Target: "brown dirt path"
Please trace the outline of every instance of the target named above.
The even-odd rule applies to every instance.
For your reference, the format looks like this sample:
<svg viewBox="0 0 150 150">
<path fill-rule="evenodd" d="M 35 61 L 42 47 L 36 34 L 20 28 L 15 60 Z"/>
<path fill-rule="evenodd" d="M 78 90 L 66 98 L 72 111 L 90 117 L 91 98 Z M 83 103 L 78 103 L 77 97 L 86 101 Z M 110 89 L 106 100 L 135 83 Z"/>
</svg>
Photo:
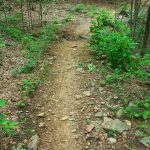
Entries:
<svg viewBox="0 0 150 150">
<path fill-rule="evenodd" d="M 38 119 L 38 123 L 44 122 L 45 126 L 45 130 L 43 129 L 39 129 L 40 134 L 41 133 L 40 137 L 41 141 L 38 149 L 41 150 L 82 150 L 83 148 L 82 133 L 78 133 L 79 124 L 80 118 L 80 109 L 82 101 L 78 99 L 76 95 L 81 94 L 79 86 L 83 83 L 80 79 L 80 73 L 76 71 L 81 55 L 84 51 L 88 56 L 88 51 L 86 51 L 87 39 L 85 38 L 89 32 L 89 22 L 79 22 L 81 23 L 76 23 L 66 32 L 70 32 L 74 36 L 69 40 L 64 39 L 60 42 L 51 47 L 50 50 L 54 55 L 56 59 L 55 60 L 52 66 L 48 67 L 48 76 L 45 81 L 41 86 L 38 92 L 37 97 L 36 95 L 33 101 L 38 104 L 37 105 L 39 112 L 45 112 L 45 118 Z"/>
</svg>

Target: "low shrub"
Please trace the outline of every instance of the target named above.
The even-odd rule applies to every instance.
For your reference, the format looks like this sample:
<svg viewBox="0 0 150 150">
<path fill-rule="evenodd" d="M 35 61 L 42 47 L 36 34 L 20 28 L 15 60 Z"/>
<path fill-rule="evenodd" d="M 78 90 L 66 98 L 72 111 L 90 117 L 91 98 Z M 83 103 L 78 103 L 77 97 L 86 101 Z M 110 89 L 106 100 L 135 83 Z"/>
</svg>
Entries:
<svg viewBox="0 0 150 150">
<path fill-rule="evenodd" d="M 8 136 L 10 136 L 11 135 L 13 130 L 17 124 L 16 122 L 10 121 L 4 118 L 7 118 L 3 115 L 5 114 L 0 113 L 0 130 L 1 128 L 3 132 Z M 5 105 L 6 107 L 6 101 L 4 99 L 0 99 L 0 108 L 4 107 Z"/>
<path fill-rule="evenodd" d="M 122 24 L 121 22 L 117 22 L 117 24 L 115 21 L 111 16 L 109 12 L 104 9 L 105 10 L 101 10 L 99 15 L 96 20 L 92 22 L 91 30 L 91 34 L 90 47 L 91 51 L 95 54 L 96 58 L 100 58 L 106 55 L 107 61 L 111 63 L 111 67 L 116 68 L 120 68 L 126 70 L 128 70 L 131 65 L 133 56 L 132 51 L 133 51 L 135 47 L 135 43 L 133 41 L 128 35 L 129 31 L 127 27 Z"/>
<path fill-rule="evenodd" d="M 24 96 L 31 96 L 31 95 L 36 89 L 39 83 L 39 81 L 37 80 L 29 81 L 31 80 L 25 80 L 24 79 L 23 84 L 21 88 L 21 90 Z"/>
<path fill-rule="evenodd" d="M 146 119 L 150 118 L 150 97 L 145 98 L 147 99 L 141 100 L 136 100 L 132 103 L 129 104 L 124 110 L 124 111 L 126 115 L 127 116 L 131 118 L 137 118 Z"/>
</svg>

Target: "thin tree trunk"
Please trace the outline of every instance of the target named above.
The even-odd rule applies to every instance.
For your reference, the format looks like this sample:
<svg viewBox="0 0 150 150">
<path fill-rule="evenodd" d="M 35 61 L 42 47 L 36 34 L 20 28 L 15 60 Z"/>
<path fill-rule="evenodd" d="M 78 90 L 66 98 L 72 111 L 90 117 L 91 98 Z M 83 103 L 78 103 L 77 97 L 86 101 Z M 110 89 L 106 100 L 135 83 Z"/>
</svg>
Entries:
<svg viewBox="0 0 150 150">
<path fill-rule="evenodd" d="M 3 6 L 3 10 L 6 23 L 8 25 L 7 15 L 5 7 L 5 3 L 4 0 L 2 0 Z"/>
<path fill-rule="evenodd" d="M 31 8 L 32 10 L 31 5 L 31 0 L 29 0 L 29 13 L 30 17 L 31 29 L 33 29 L 33 24 L 32 15 L 32 11 Z"/>
<path fill-rule="evenodd" d="M 43 24 L 43 13 L 42 0 L 40 0 L 39 4 L 40 10 L 39 16 L 40 20 L 41 27 Z"/>
<path fill-rule="evenodd" d="M 131 10 L 130 14 L 131 12 L 130 24 L 131 36 L 133 36 L 133 16 L 134 4 L 134 0 L 131 0 Z"/>
<path fill-rule="evenodd" d="M 134 9 L 134 15 L 133 28 L 133 36 L 135 39 L 136 33 L 137 22 L 138 14 L 138 1 L 140 0 L 135 0 Z"/>
<path fill-rule="evenodd" d="M 33 27 L 32 15 L 31 8 L 32 10 L 31 5 L 31 0 L 28 0 L 27 2 L 28 12 L 29 26 L 32 30 Z"/>
<path fill-rule="evenodd" d="M 150 5 L 148 5 L 148 8 L 147 19 L 146 23 L 144 36 L 143 41 L 143 50 L 141 52 L 141 56 L 145 55 L 144 54 L 144 50 L 147 48 L 148 42 L 150 31 Z"/>
<path fill-rule="evenodd" d="M 30 20 L 31 22 L 30 17 L 30 9 L 29 0 L 27 0 L 27 6 L 28 18 L 29 28 L 31 27 L 31 23 Z"/>
<path fill-rule="evenodd" d="M 34 19 L 32 17 L 32 11 L 34 7 L 33 4 L 34 6 L 33 0 L 31 0 L 30 12 L 31 14 L 32 26 L 32 30 L 34 26 Z"/>
<path fill-rule="evenodd" d="M 21 7 L 20 5 L 21 9 L 22 21 L 22 27 L 24 31 L 24 18 L 23 5 L 23 0 L 21 0 Z"/>
</svg>

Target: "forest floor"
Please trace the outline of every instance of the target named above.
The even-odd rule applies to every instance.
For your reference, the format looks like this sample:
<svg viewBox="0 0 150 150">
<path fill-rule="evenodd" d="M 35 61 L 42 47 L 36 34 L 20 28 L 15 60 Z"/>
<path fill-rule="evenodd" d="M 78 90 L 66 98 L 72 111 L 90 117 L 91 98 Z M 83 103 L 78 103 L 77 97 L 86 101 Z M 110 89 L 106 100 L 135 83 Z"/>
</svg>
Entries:
<svg viewBox="0 0 150 150">
<path fill-rule="evenodd" d="M 25 125 L 25 129 L 32 132 L 34 142 L 23 138 L 24 141 L 15 142 L 19 137 L 15 137 L 11 142 L 11 144 L 16 144 L 30 145 L 26 143 L 34 144 L 35 148 L 38 144 L 38 150 L 113 150 L 131 150 L 129 149 L 138 150 L 146 150 L 146 148 L 138 142 L 132 134 L 135 129 L 131 130 L 131 126 L 135 123 L 128 120 L 119 118 L 114 115 L 113 109 L 120 107 L 119 104 L 114 103 L 113 99 L 118 99 L 118 97 L 113 89 L 109 86 L 103 86 L 104 77 L 97 71 L 90 72 L 88 66 L 92 61 L 92 55 L 88 48 L 88 44 L 90 36 L 90 21 L 93 19 L 83 16 L 85 15 L 78 15 L 76 19 L 70 22 L 67 27 L 63 28 L 60 33 L 61 35 L 59 40 L 48 46 L 47 50 L 38 67 L 38 69 L 44 72 L 42 82 L 34 93 L 33 97 L 27 100 L 30 104 L 22 111 L 25 111 L 25 117 L 29 118 L 30 121 Z M 119 127 L 123 125 L 123 132 L 119 133 L 115 133 L 111 130 L 107 130 L 104 124 L 115 119 L 120 120 Z M 19 78 L 14 81 L 11 80 L 8 84 L 11 82 L 15 88 L 14 88 L 12 93 L 20 89 L 14 85 L 21 82 Z M 7 98 L 5 94 L 1 95 L 8 99 L 12 96 L 11 92 Z M 6 92 L 7 88 L 3 88 L 2 94 Z M 39 141 L 34 137 L 34 135 L 38 135 Z M 12 94 L 16 98 L 20 96 Z M 7 149 L 6 144 L 3 149 Z M 32 78 L 36 73 L 30 76 Z"/>
</svg>

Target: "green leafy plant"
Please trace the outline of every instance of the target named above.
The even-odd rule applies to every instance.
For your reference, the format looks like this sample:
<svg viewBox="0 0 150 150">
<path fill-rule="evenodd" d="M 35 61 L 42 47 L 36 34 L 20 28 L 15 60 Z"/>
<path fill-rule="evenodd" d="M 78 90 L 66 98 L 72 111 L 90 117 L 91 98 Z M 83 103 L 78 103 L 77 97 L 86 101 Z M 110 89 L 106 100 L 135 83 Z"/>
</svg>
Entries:
<svg viewBox="0 0 150 150">
<path fill-rule="evenodd" d="M 92 5 L 88 5 L 90 6 L 87 6 L 87 15 L 90 17 L 95 17 L 96 14 L 97 16 L 98 11 L 97 13 L 97 9 L 96 6 Z"/>
<path fill-rule="evenodd" d="M 105 10 L 101 10 L 99 15 L 96 20 L 92 22 L 91 30 L 91 34 L 90 47 L 91 51 L 95 54 L 97 58 L 101 58 L 103 55 L 107 55 L 105 59 L 109 62 L 110 62 L 112 68 L 120 68 L 124 70 L 128 70 L 131 65 L 132 61 L 132 56 L 133 58 L 132 52 L 135 47 L 135 43 L 132 40 L 128 35 L 128 29 L 120 22 L 116 23 L 114 19 L 113 19 L 108 11 L 104 9 Z"/>
<path fill-rule="evenodd" d="M 132 103 L 129 104 L 124 110 L 126 115 L 130 117 L 131 118 L 137 118 L 146 119 L 150 118 L 150 97 L 145 98 L 147 99 L 141 100 L 136 100 Z"/>
<path fill-rule="evenodd" d="M 25 149 L 21 146 L 15 147 L 14 145 L 11 150 L 27 150 Z"/>
<path fill-rule="evenodd" d="M 22 87 L 21 88 L 22 93 L 23 91 L 23 95 L 27 96 L 31 96 L 31 95 L 36 89 L 39 83 L 39 81 L 37 80 L 29 81 L 31 80 L 24 80 L 23 83 L 24 83 Z"/>
<path fill-rule="evenodd" d="M 17 124 L 17 123 L 12 121 L 6 120 L 4 115 L 1 113 L 0 114 L 0 127 L 5 134 L 9 136 L 10 135 L 11 135 L 13 130 Z M 5 105 L 6 107 L 6 101 L 4 99 L 0 99 L 0 108 L 4 107 Z"/>
<path fill-rule="evenodd" d="M 64 20 L 65 22 L 69 22 L 73 20 L 74 16 L 72 13 L 68 13 L 65 17 Z"/>
<path fill-rule="evenodd" d="M 85 12 L 85 8 L 84 10 L 85 6 L 81 3 L 76 4 L 73 8 L 72 7 L 70 11 L 82 13 Z"/>
<path fill-rule="evenodd" d="M 37 64 L 37 62 L 32 59 L 29 59 L 29 60 L 20 70 L 21 73 L 28 73 L 32 71 L 35 67 Z"/>
<path fill-rule="evenodd" d="M 136 129 L 143 132 L 145 134 L 147 134 L 147 132 L 149 128 L 149 124 L 145 119 L 145 121 L 141 123 L 136 125 Z"/>
<path fill-rule="evenodd" d="M 26 104 L 22 101 L 17 101 L 19 102 L 15 102 L 17 103 L 15 104 L 17 108 L 24 108 Z"/>
<path fill-rule="evenodd" d="M 1 33 L 0 36 L 0 65 L 2 65 L 3 56 L 2 49 L 3 48 L 5 47 L 5 43 L 2 37 L 1 38 Z"/>
<path fill-rule="evenodd" d="M 91 72 L 92 72 L 96 70 L 96 66 L 91 63 L 92 64 L 88 64 L 88 71 Z"/>
<path fill-rule="evenodd" d="M 117 132 L 118 131 L 114 130 L 110 129 L 111 130 L 107 130 L 108 137 L 115 137 Z"/>
</svg>

